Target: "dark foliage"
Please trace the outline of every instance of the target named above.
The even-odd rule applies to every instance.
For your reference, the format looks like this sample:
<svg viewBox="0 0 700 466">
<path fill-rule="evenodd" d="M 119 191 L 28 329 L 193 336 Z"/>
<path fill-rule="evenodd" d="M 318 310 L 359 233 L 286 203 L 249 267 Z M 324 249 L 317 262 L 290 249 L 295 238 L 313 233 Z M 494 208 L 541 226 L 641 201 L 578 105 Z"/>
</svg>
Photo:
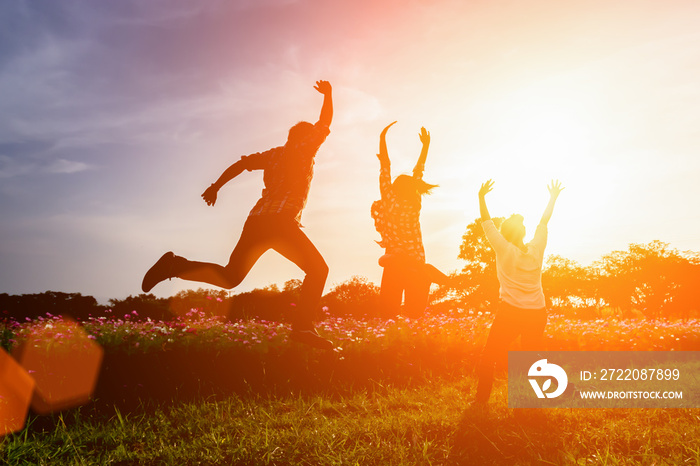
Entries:
<svg viewBox="0 0 700 466">
<path fill-rule="evenodd" d="M 51 291 L 47 291 L 43 293 L 18 295 L 0 294 L 0 310 L 4 318 L 9 318 L 19 321 L 32 320 L 47 313 L 66 316 L 78 320 L 85 320 L 91 315 L 96 315 L 103 309 L 92 296 L 84 296 L 79 293 L 67 293 Z"/>
<path fill-rule="evenodd" d="M 627 251 L 614 251 L 605 255 L 598 261 L 587 267 L 569 259 L 554 255 L 547 258 L 543 272 L 542 281 L 548 307 L 558 313 L 578 318 L 595 318 L 600 316 L 600 309 L 606 307 L 615 310 L 623 317 L 642 316 L 650 319 L 661 318 L 687 318 L 697 315 L 700 309 L 700 254 L 692 252 L 681 252 L 660 241 L 653 241 L 647 244 L 630 244 Z M 488 244 L 478 219 L 467 226 L 458 257 L 466 262 L 460 276 L 460 290 L 456 293 L 463 306 L 474 309 L 489 308 L 498 298 L 498 283 L 496 275 L 495 254 Z M 498 225 L 502 219 L 498 218 L 493 221 Z"/>
</svg>

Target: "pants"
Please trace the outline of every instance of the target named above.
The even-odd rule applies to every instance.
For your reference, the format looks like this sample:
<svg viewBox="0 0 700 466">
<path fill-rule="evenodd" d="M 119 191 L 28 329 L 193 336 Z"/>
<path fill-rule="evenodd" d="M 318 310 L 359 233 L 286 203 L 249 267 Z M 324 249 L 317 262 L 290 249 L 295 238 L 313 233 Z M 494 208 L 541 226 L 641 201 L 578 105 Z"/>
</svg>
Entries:
<svg viewBox="0 0 700 466">
<path fill-rule="evenodd" d="M 446 283 L 448 277 L 432 265 L 419 262 L 413 259 L 397 254 L 387 254 L 380 259 L 380 263 L 384 268 L 382 276 L 380 292 L 380 301 L 386 317 L 394 317 L 399 314 L 402 301 L 404 299 L 404 315 L 415 318 L 422 315 L 428 304 L 429 291 L 432 283 Z"/>
<path fill-rule="evenodd" d="M 535 309 L 528 309 L 518 308 L 501 301 L 486 341 L 477 370 L 478 382 L 476 396 L 476 402 L 487 402 L 490 396 L 494 379 L 495 364 L 498 358 L 507 354 L 509 345 L 520 335 L 523 352 L 540 349 L 547 317 L 545 308 Z"/>
<path fill-rule="evenodd" d="M 270 216 L 252 216 L 248 217 L 240 237 L 225 267 L 213 263 L 189 261 L 183 258 L 177 269 L 176 276 L 186 280 L 203 282 L 228 289 L 233 288 L 242 282 L 261 255 L 271 248 L 295 264 L 306 274 L 302 284 L 300 302 L 297 307 L 297 313 L 293 322 L 294 327 L 300 329 L 311 328 L 313 314 L 320 301 L 329 270 L 325 261 L 316 248 L 293 219 Z"/>
</svg>

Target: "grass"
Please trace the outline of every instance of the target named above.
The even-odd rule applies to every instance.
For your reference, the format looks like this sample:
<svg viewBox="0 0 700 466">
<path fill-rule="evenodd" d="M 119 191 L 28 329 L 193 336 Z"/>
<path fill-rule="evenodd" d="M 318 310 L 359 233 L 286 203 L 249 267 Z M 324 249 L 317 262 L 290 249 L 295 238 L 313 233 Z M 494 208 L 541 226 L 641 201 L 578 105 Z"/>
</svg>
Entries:
<svg viewBox="0 0 700 466">
<path fill-rule="evenodd" d="M 0 460 L 14 464 L 214 464 L 389 465 L 446 464 L 565 464 L 586 465 L 671 464 L 700 465 L 700 410 L 625 409 L 607 410 L 513 410 L 506 407 L 505 381 L 498 382 L 487 411 L 468 408 L 475 381 L 468 377 L 450 381 L 426 381 L 422 385 L 410 388 L 375 383 L 371 389 L 351 390 L 324 395 L 301 395 L 297 393 L 274 397 L 255 395 L 154 406 L 129 413 L 95 414 L 87 407 L 42 418 L 32 417 L 25 430 L 0 440 Z"/>
<path fill-rule="evenodd" d="M 96 403 L 46 416 L 31 415 L 24 430 L 0 439 L 0 464 L 219 464 L 386 465 L 447 464 L 700 465 L 700 409 L 567 409 L 515 410 L 507 408 L 505 380 L 497 382 L 487 411 L 468 408 L 476 381 L 468 375 L 484 340 L 492 315 L 452 313 L 415 319 L 363 320 L 328 317 L 319 328 L 341 348 L 326 355 L 300 350 L 287 341 L 288 325 L 264 321 L 228 322 L 196 316 L 171 322 L 133 321 L 129 319 L 94 319 L 84 326 L 89 337 L 104 347 L 106 356 L 100 380 L 119 395 L 111 399 L 98 389 Z M 699 321 L 643 321 L 612 319 L 579 321 L 552 316 L 546 332 L 548 350 L 698 350 L 700 343 Z M 40 321 L 0 326 L 0 345 L 7 349 L 33 335 L 55 340 L 57 316 Z M 222 387 L 238 387 L 242 390 L 222 388 L 213 399 L 194 389 L 200 383 L 210 383 Z M 111 403 L 126 396 L 127 386 L 133 388 L 137 407 Z M 188 396 L 176 395 L 182 381 L 190 381 Z M 250 369 L 230 374 L 220 368 Z M 137 394 L 133 384 L 144 386 Z"/>
</svg>

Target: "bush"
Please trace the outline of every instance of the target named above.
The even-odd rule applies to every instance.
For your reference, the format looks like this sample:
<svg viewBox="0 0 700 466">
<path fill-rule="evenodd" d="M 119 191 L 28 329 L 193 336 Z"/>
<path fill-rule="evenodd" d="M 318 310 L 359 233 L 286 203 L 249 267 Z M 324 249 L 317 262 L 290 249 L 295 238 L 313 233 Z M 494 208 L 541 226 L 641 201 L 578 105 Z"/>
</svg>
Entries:
<svg viewBox="0 0 700 466">
<path fill-rule="evenodd" d="M 323 297 L 322 302 L 331 315 L 342 316 L 352 315 L 358 317 L 376 317 L 380 315 L 379 296 L 379 287 L 369 282 L 365 277 L 353 276 L 351 279 L 335 286 L 330 292 Z"/>
</svg>

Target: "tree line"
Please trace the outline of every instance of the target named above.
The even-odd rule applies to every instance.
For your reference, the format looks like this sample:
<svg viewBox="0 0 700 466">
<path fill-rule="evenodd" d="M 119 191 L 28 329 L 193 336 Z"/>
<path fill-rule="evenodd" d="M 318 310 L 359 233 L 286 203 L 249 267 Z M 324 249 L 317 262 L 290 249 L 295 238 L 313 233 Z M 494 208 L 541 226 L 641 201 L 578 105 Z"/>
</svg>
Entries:
<svg viewBox="0 0 700 466">
<path fill-rule="evenodd" d="M 548 256 L 543 271 L 542 281 L 548 308 L 552 312 L 583 319 L 599 317 L 605 308 L 623 317 L 664 318 L 687 318 L 697 316 L 700 309 L 700 253 L 676 250 L 660 240 L 645 244 L 630 244 L 627 250 L 609 252 L 587 267 L 557 255 Z M 258 318 L 272 320 L 284 320 L 292 313 L 299 296 L 301 280 L 288 280 L 281 288 L 275 285 L 236 294 L 221 290 L 186 290 L 168 298 L 159 298 L 151 294 L 142 294 L 121 299 L 110 299 L 108 305 L 100 305 L 94 297 L 73 293 L 47 291 L 43 293 L 18 295 L 0 294 L 0 311 L 2 318 L 22 321 L 49 314 L 68 316 L 81 321 L 93 317 L 114 317 L 133 320 L 168 320 L 197 309 L 206 314 L 224 316 L 230 319 Z M 495 254 L 488 244 L 478 219 L 466 227 L 457 257 L 466 263 L 457 274 L 457 288 L 439 288 L 432 292 L 433 309 L 437 312 L 458 307 L 463 309 L 488 310 L 498 301 L 498 282 L 496 276 Z M 348 315 L 356 317 L 388 317 L 378 304 L 379 288 L 361 276 L 352 278 L 331 288 L 322 298 L 319 314 Z M 503 221 L 502 217 L 493 219 L 497 227 Z"/>
<path fill-rule="evenodd" d="M 667 318 L 686 318 L 697 315 L 700 308 L 700 253 L 672 249 L 669 244 L 657 240 L 646 244 L 629 244 L 628 249 L 610 252 L 588 266 L 583 266 L 576 262 L 558 255 L 548 256 L 543 269 L 542 282 L 548 308 L 573 317 L 589 318 L 599 316 L 602 309 L 609 309 L 624 317 Z M 461 285 L 456 293 L 458 300 L 470 308 L 488 308 L 498 300 L 495 254 L 488 244 L 480 225 L 480 221 L 476 220 L 468 226 L 462 240 L 458 257 L 466 262 L 459 275 Z M 497 227 L 503 221 L 503 217 L 493 219 Z"/>
<path fill-rule="evenodd" d="M 131 295 L 123 299 L 110 299 L 108 305 L 100 305 L 94 296 L 85 296 L 80 293 L 70 293 L 47 291 L 42 293 L 18 295 L 0 294 L 0 320 L 14 320 L 20 322 L 59 315 L 81 321 L 101 317 L 135 321 L 150 320 L 169 320 L 179 316 L 185 318 L 193 311 L 209 316 L 222 316 L 232 320 L 256 318 L 271 320 L 285 320 L 289 314 L 294 312 L 300 294 L 301 280 L 295 279 L 286 282 L 281 289 L 275 284 L 234 295 L 224 290 L 202 289 L 182 291 L 171 297 L 159 298 L 152 294 Z M 331 308 L 336 315 L 374 316 L 377 312 L 379 288 L 362 277 L 353 278 L 336 286 L 322 298 L 322 307 L 318 314 L 329 313 Z"/>
</svg>

